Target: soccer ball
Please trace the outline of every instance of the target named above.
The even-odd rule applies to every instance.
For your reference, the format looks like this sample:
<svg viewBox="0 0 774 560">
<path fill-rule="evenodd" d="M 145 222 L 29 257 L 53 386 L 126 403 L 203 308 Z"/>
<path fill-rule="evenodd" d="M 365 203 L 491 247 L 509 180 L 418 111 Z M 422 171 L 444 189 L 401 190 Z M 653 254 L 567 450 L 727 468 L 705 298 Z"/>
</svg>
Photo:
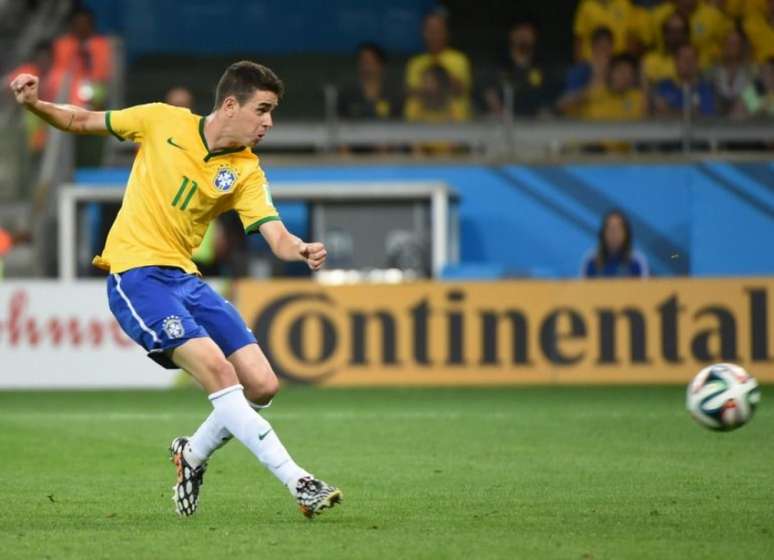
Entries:
<svg viewBox="0 0 774 560">
<path fill-rule="evenodd" d="M 701 370 L 688 386 L 686 404 L 689 413 L 699 424 L 712 430 L 729 431 L 741 427 L 750 420 L 760 399 L 760 392 L 757 381 L 740 366 L 732 364 L 721 363 L 709 366 Z"/>
</svg>

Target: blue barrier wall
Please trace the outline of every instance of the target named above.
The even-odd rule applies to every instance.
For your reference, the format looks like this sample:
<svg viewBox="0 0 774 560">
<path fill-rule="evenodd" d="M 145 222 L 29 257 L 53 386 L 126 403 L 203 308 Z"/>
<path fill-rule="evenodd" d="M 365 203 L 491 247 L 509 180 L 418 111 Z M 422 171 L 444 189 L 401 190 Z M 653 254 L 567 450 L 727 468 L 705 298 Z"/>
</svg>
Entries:
<svg viewBox="0 0 774 560">
<path fill-rule="evenodd" d="M 633 225 L 635 244 L 648 258 L 654 275 L 693 275 L 706 276 L 774 274 L 774 163 L 708 163 L 677 165 L 458 166 L 402 166 L 271 168 L 266 171 L 272 183 L 287 181 L 443 180 L 460 194 L 461 261 L 472 269 L 483 264 L 513 276 L 572 277 L 578 274 L 582 257 L 595 244 L 600 218 L 608 210 L 617 206 L 628 213 Z M 86 183 L 125 182 L 128 170 L 81 170 L 75 180 Z M 307 216 L 303 204 L 279 205 L 288 226 L 304 233 Z"/>
</svg>

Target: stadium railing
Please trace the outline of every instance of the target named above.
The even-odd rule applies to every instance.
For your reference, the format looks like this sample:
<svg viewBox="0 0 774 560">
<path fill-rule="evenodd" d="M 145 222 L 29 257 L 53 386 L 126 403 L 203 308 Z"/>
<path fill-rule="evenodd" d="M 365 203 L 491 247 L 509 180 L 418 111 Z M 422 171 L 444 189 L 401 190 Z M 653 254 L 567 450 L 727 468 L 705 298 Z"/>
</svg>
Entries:
<svg viewBox="0 0 774 560">
<path fill-rule="evenodd" d="M 524 119 L 482 120 L 465 123 L 413 124 L 398 122 L 373 122 L 330 120 L 284 122 L 277 125 L 261 144 L 261 151 L 301 153 L 335 153 L 342 147 L 404 147 L 425 143 L 442 142 L 466 147 L 473 155 L 489 159 L 507 159 L 516 161 L 549 159 L 582 151 L 583 146 L 611 141 L 625 143 L 637 147 L 628 154 L 666 152 L 674 154 L 705 153 L 723 153 L 732 145 L 756 145 L 757 153 L 774 143 L 774 128 L 771 121 L 730 122 L 726 120 L 704 120 L 687 123 L 681 120 L 649 120 L 638 122 L 594 122 L 563 119 L 542 120 Z M 134 151 L 133 145 L 110 139 L 114 153 L 111 164 L 126 163 Z"/>
</svg>

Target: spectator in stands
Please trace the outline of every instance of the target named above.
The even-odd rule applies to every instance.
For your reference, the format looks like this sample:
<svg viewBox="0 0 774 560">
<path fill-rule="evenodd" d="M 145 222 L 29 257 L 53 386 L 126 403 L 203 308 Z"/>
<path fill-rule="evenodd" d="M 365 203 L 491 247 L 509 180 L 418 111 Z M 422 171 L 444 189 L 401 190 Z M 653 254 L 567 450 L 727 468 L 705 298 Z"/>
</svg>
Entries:
<svg viewBox="0 0 774 560">
<path fill-rule="evenodd" d="M 600 88 L 594 88 L 589 91 L 581 112 L 583 118 L 591 120 L 638 120 L 646 116 L 646 98 L 638 83 L 637 59 L 630 55 L 622 54 L 613 58 L 610 65 L 606 87 Z"/>
<path fill-rule="evenodd" d="M 622 53 L 636 48 L 643 38 L 639 36 L 639 31 L 644 28 L 636 24 L 643 18 L 644 11 L 635 10 L 629 0 L 581 0 L 576 11 L 574 22 L 575 56 L 576 61 L 591 60 L 592 54 L 593 33 L 600 27 L 604 27 L 610 30 L 612 35 L 614 53 Z M 645 24 L 644 29 L 649 28 Z"/>
<path fill-rule="evenodd" d="M 51 78 L 51 71 L 53 64 L 53 57 L 52 42 L 44 40 L 37 43 L 34 48 L 31 59 L 8 73 L 6 80 L 8 82 L 18 75 L 24 73 L 29 73 L 38 76 L 40 79 L 39 89 L 41 96 L 45 95 L 49 98 L 55 99 L 57 93 L 55 85 Z"/>
<path fill-rule="evenodd" d="M 451 76 L 442 65 L 433 65 L 426 68 L 423 73 L 420 87 L 415 94 L 407 100 L 405 107 L 405 119 L 410 122 L 434 123 L 457 122 L 468 120 L 469 116 L 464 107 L 455 102 L 454 87 Z M 414 152 L 435 155 L 451 153 L 457 148 L 453 145 L 445 142 L 419 144 L 414 147 Z"/>
<path fill-rule="evenodd" d="M 91 108 L 102 108 L 106 101 L 106 86 L 111 76 L 112 68 L 112 49 L 108 38 L 95 32 L 93 12 L 85 9 L 78 9 L 70 16 L 70 31 L 54 41 L 54 71 L 57 75 L 57 80 L 62 80 L 68 74 L 71 79 L 70 103 Z"/>
<path fill-rule="evenodd" d="M 513 91 L 513 114 L 520 116 L 534 116 L 547 106 L 548 85 L 546 73 L 535 57 L 538 38 L 538 28 L 533 20 L 523 20 L 514 24 L 509 31 L 506 57 L 499 65 L 497 83 L 487 87 L 484 92 L 484 100 L 489 111 L 495 114 L 502 114 L 504 110 L 504 101 L 503 88 L 507 85 Z"/>
<path fill-rule="evenodd" d="M 594 30 L 592 37 L 591 58 L 587 61 L 579 62 L 568 71 L 566 80 L 565 91 L 557 104 L 559 111 L 570 116 L 578 116 L 582 105 L 590 90 L 604 88 L 606 84 L 613 51 L 613 34 L 607 27 L 600 27 Z"/>
<path fill-rule="evenodd" d="M 774 0 L 767 0 L 766 4 L 758 10 L 750 10 L 744 21 L 744 29 L 748 37 L 753 48 L 755 60 L 760 63 L 764 62 L 774 56 Z"/>
<path fill-rule="evenodd" d="M 401 102 L 399 96 L 389 88 L 386 81 L 384 68 L 386 60 L 385 52 L 377 45 L 373 43 L 363 43 L 357 48 L 357 82 L 346 85 L 341 89 L 338 99 L 338 113 L 340 117 L 348 119 L 387 119 L 399 117 L 401 113 Z"/>
<path fill-rule="evenodd" d="M 722 61 L 713 71 L 713 80 L 718 99 L 718 110 L 720 114 L 726 115 L 733 111 L 737 106 L 742 93 L 752 82 L 754 78 L 754 70 L 748 61 L 748 51 L 746 39 L 740 30 L 734 28 L 727 37 L 723 48 Z"/>
<path fill-rule="evenodd" d="M 673 13 L 680 13 L 690 24 L 690 37 L 698 52 L 700 69 L 705 70 L 719 60 L 723 41 L 731 29 L 733 23 L 725 14 L 712 4 L 698 0 L 672 0 L 653 9 L 653 19 L 656 30 L 662 30 L 664 21 Z M 655 42 L 659 45 L 663 45 L 665 37 L 659 36 Z"/>
<path fill-rule="evenodd" d="M 628 53 L 634 55 L 639 59 L 656 45 L 656 33 L 653 27 L 652 16 L 653 1 L 632 0 L 632 9 L 630 19 L 630 32 L 628 46 Z"/>
<path fill-rule="evenodd" d="M 760 65 L 760 72 L 759 79 L 748 85 L 741 95 L 734 114 L 741 116 L 749 116 L 774 118 L 774 56 Z"/>
<path fill-rule="evenodd" d="M 656 86 L 654 94 L 654 110 L 656 114 L 667 116 L 678 116 L 683 114 L 686 102 L 691 104 L 690 109 L 693 114 L 701 116 L 713 116 L 717 114 L 717 106 L 716 97 L 712 83 L 701 77 L 700 73 L 697 48 L 690 44 L 681 46 L 676 55 L 676 68 L 677 78 L 673 80 L 664 80 Z M 684 88 L 688 89 L 689 93 L 687 100 L 684 94 Z"/>
<path fill-rule="evenodd" d="M 40 94 L 42 98 L 56 100 L 59 85 L 55 80 L 56 75 L 52 72 L 53 58 L 52 45 L 50 41 L 41 41 L 35 46 L 31 60 L 14 69 L 6 76 L 4 83 L 8 83 L 20 74 L 27 73 L 38 76 L 40 80 L 39 87 Z M 39 154 L 44 149 L 48 127 L 41 119 L 26 111 L 24 115 L 27 137 L 27 146 L 32 154 Z"/>
<path fill-rule="evenodd" d="M 690 30 L 689 23 L 681 13 L 675 12 L 663 21 L 662 28 L 663 46 L 652 50 L 645 55 L 642 62 L 642 71 L 643 79 L 646 84 L 655 84 L 663 80 L 676 78 L 675 61 L 675 54 L 681 46 L 690 42 Z"/>
<path fill-rule="evenodd" d="M 628 219 L 622 211 L 616 209 L 607 213 L 604 218 L 598 234 L 598 244 L 596 249 L 592 249 L 584 259 L 581 268 L 581 275 L 586 278 L 611 277 L 649 277 L 649 269 L 646 257 L 633 248 L 633 243 L 631 227 Z"/>
<path fill-rule="evenodd" d="M 407 103 L 422 96 L 426 83 L 426 70 L 433 66 L 439 66 L 446 72 L 451 90 L 453 113 L 468 118 L 471 110 L 470 103 L 470 97 L 472 85 L 472 78 L 470 64 L 467 56 L 459 51 L 449 47 L 449 35 L 447 25 L 447 17 L 444 11 L 435 11 L 425 17 L 423 29 L 423 36 L 427 52 L 412 57 L 407 64 L 406 75 Z"/>
<path fill-rule="evenodd" d="M 453 79 L 442 65 L 433 65 L 426 68 L 423 72 L 420 86 L 415 95 L 407 101 L 405 109 L 405 116 L 408 121 L 417 122 L 437 123 L 467 120 L 469 116 L 459 104 L 455 103 Z"/>
<path fill-rule="evenodd" d="M 186 108 L 190 110 L 194 110 L 194 98 L 192 93 L 188 88 L 181 86 L 175 86 L 167 91 L 165 98 L 165 102 L 170 105 Z"/>
<path fill-rule="evenodd" d="M 4 258 L 13 248 L 13 237 L 11 233 L 1 227 L 0 228 L 0 283 L 4 277 Z"/>
</svg>

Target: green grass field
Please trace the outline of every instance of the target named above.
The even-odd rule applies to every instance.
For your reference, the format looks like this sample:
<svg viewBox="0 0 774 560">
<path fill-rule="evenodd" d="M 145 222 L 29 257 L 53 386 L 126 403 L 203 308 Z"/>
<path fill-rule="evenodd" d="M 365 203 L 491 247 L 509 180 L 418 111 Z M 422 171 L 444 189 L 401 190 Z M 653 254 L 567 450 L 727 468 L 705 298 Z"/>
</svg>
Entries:
<svg viewBox="0 0 774 560">
<path fill-rule="evenodd" d="M 482 389 L 326 390 L 287 388 L 266 415 L 300 464 L 344 490 L 344 504 L 311 522 L 300 516 L 289 494 L 235 441 L 211 460 L 199 513 L 192 519 L 177 519 L 170 499 L 174 473 L 165 449 L 172 436 L 190 433 L 210 409 L 204 395 L 195 391 L 147 392 L 0 393 L 0 559 L 197 558 L 564 558 L 568 559 L 673 558 L 771 558 L 774 553 L 774 410 L 768 406 L 766 387 L 758 414 L 751 424 L 733 433 L 712 433 L 697 426 L 683 410 L 683 388 L 508 388 Z"/>
</svg>

